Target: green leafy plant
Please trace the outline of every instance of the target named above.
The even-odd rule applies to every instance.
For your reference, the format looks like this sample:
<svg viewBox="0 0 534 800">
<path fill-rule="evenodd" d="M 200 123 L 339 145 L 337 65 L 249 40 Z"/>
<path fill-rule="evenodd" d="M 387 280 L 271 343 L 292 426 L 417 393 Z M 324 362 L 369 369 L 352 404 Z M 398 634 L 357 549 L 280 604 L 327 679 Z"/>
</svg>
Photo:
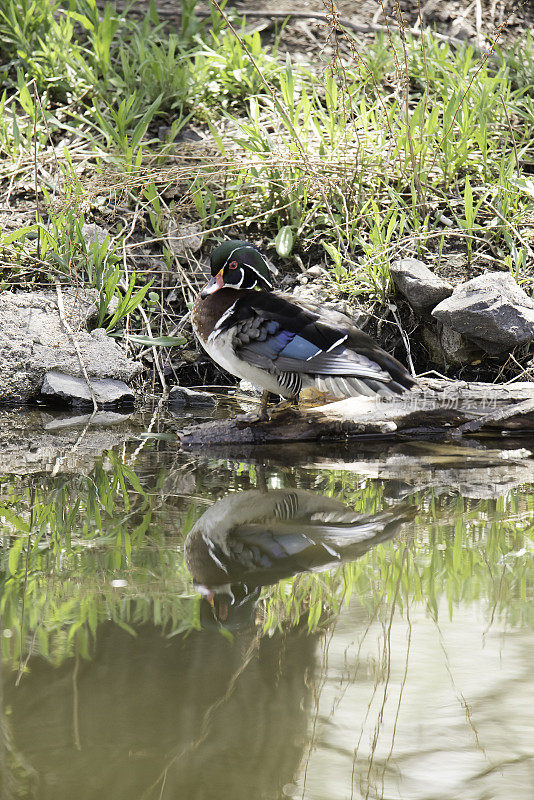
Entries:
<svg viewBox="0 0 534 800">
<path fill-rule="evenodd" d="M 147 283 L 135 291 L 136 283 L 136 274 L 132 272 L 128 285 L 124 287 L 124 294 L 120 294 L 117 308 L 107 325 L 107 331 L 111 330 L 123 319 L 133 312 L 140 306 L 151 286 L 153 282 L 152 280 Z M 115 271 L 109 279 L 110 283 L 109 289 L 105 288 L 108 295 L 112 286 L 114 292 L 119 284 L 120 271 L 117 267 Z"/>
</svg>

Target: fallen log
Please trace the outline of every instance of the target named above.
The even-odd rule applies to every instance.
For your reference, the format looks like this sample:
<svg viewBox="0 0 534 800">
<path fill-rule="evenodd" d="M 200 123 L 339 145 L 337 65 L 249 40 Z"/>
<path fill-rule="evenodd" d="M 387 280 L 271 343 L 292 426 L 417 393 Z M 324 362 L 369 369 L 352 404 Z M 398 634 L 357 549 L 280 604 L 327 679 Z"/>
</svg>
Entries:
<svg viewBox="0 0 534 800">
<path fill-rule="evenodd" d="M 312 408 L 301 408 L 274 415 L 269 421 L 245 422 L 238 419 L 220 420 L 186 427 L 179 436 L 181 445 L 187 447 L 229 444 L 258 445 L 282 442 L 359 439 L 373 436 L 387 439 L 404 438 L 452 438 L 471 433 L 490 431 L 496 435 L 506 430 L 517 433 L 534 433 L 534 383 L 522 382 L 502 385 L 426 379 L 416 388 L 391 400 L 362 397 L 347 399 Z"/>
</svg>

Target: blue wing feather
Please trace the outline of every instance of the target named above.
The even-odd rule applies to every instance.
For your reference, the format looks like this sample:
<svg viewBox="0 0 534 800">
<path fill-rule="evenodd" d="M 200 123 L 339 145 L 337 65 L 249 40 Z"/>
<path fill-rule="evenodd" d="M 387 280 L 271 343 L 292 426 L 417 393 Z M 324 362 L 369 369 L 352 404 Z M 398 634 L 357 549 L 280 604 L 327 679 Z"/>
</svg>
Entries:
<svg viewBox="0 0 534 800">
<path fill-rule="evenodd" d="M 299 335 L 294 335 L 285 347 L 280 352 L 280 357 L 282 357 L 306 361 L 320 353 L 321 349 L 306 339 Z M 285 331 L 280 333 L 286 333 Z"/>
<path fill-rule="evenodd" d="M 252 364 L 267 369 L 274 367 L 281 372 L 290 372 L 323 375 L 344 375 L 358 377 L 366 377 L 380 380 L 389 379 L 389 375 L 378 364 L 364 356 L 342 346 L 336 348 L 330 352 L 324 352 L 311 343 L 299 336 L 294 336 L 286 345 L 288 331 L 281 331 L 264 341 L 253 341 L 238 350 L 240 357 Z"/>
</svg>

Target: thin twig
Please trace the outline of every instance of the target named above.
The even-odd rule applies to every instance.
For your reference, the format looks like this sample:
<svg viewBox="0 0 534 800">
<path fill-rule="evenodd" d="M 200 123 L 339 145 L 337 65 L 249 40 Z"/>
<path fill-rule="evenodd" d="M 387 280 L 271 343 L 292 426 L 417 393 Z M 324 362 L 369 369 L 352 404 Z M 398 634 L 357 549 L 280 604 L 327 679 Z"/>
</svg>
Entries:
<svg viewBox="0 0 534 800">
<path fill-rule="evenodd" d="M 158 373 L 163 392 L 162 399 L 167 399 L 169 391 L 165 379 L 162 365 L 160 359 L 160 355 L 156 346 L 151 346 L 155 365 Z M 142 317 L 149 337 L 154 339 L 149 319 L 142 305 L 137 308 Z M 128 288 L 127 283 L 119 281 L 119 286 L 126 292 Z"/>
<path fill-rule="evenodd" d="M 88 375 L 86 367 L 82 357 L 78 343 L 77 343 L 71 327 L 66 318 L 63 300 L 63 296 L 60 283 L 56 283 L 57 302 L 60 319 L 72 343 L 76 353 L 82 374 L 87 385 L 93 404 L 94 412 L 98 411 L 98 402 Z"/>
<path fill-rule="evenodd" d="M 39 205 L 38 182 L 37 157 L 37 86 L 34 78 L 33 83 L 34 115 L 33 135 L 34 141 L 34 181 L 35 203 L 35 217 L 37 229 L 37 246 L 37 258 L 40 258 L 41 249 L 40 246 L 40 228 L 39 224 L 40 218 Z"/>
<path fill-rule="evenodd" d="M 526 249 L 529 256 L 534 257 L 534 252 L 530 246 L 527 240 L 525 240 L 514 225 L 502 215 L 494 205 L 487 200 L 486 203 L 487 207 L 493 211 L 496 215 L 515 235 L 520 242 Z"/>
<path fill-rule="evenodd" d="M 405 26 L 403 14 L 399 4 L 396 5 L 398 20 L 404 58 L 404 82 L 405 124 L 406 134 L 410 158 L 412 165 L 414 185 L 416 192 L 418 205 L 422 205 L 423 216 L 426 212 L 422 199 L 423 196 L 421 182 L 413 144 L 412 131 L 410 121 L 410 79 L 408 61 L 408 55 L 405 32 Z"/>
<path fill-rule="evenodd" d="M 389 309 L 394 317 L 397 327 L 400 333 L 404 343 L 406 351 L 407 359 L 409 367 L 411 373 L 415 378 L 416 374 L 412 358 L 409 338 L 406 333 L 403 327 L 399 316 L 397 312 L 397 307 L 392 304 L 388 304 Z"/>
<path fill-rule="evenodd" d="M 25 604 L 29 566 L 29 556 L 30 552 L 31 538 L 35 525 L 35 490 L 32 486 L 30 497 L 31 502 L 30 513 L 29 527 L 27 539 L 27 543 L 24 580 L 22 596 L 21 609 L 20 636 L 20 643 L 19 666 L 17 677 L 15 684 L 17 687 L 19 685 L 23 672 L 27 663 L 27 658 L 23 665 L 23 646 L 24 620 Z"/>
<path fill-rule="evenodd" d="M 67 458 L 72 456 L 72 454 L 76 452 L 79 446 L 83 440 L 95 417 L 98 410 L 94 409 L 73 446 L 69 447 L 68 452 L 63 455 L 58 456 L 50 473 L 51 477 L 55 477 L 59 472 L 59 470 Z"/>
<path fill-rule="evenodd" d="M 195 740 L 182 747 L 169 757 L 165 754 L 167 762 L 156 779 L 141 795 L 141 800 L 145 800 L 149 797 L 160 782 L 164 782 L 169 769 L 174 766 L 185 757 L 190 755 L 201 746 L 208 736 L 211 730 L 210 726 L 213 722 L 213 716 L 218 709 L 227 702 L 234 692 L 239 679 L 248 666 L 250 662 L 256 654 L 259 647 L 261 636 L 259 631 L 253 639 L 238 668 L 231 676 L 225 693 L 217 698 L 205 711 L 199 729 L 199 733 Z"/>
<path fill-rule="evenodd" d="M 475 8 L 476 30 L 476 42 L 478 47 L 482 47 L 484 42 L 484 38 L 482 34 L 482 13 L 481 0 L 475 0 Z"/>
<path fill-rule="evenodd" d="M 423 101 L 423 111 L 422 118 L 425 119 L 427 111 L 430 92 L 430 83 L 428 69 L 426 49 L 424 35 L 421 39 L 421 47 L 425 76 L 425 89 Z M 426 151 L 423 146 L 424 134 L 424 126 L 420 125 L 420 151 L 417 169 L 419 175 L 421 174 L 423 162 L 423 152 L 426 160 Z M 418 21 L 423 28 L 423 12 L 421 6 L 421 0 L 418 0 Z M 421 198 L 422 203 L 426 204 L 426 190 Z"/>
<path fill-rule="evenodd" d="M 15 684 L 17 687 L 19 684 L 24 670 L 23 659 L 24 627 L 24 620 L 25 604 L 29 566 L 29 558 L 31 542 L 31 537 L 33 530 L 33 515 L 34 513 L 33 498 L 32 496 L 32 505 L 30 523 L 30 529 L 27 536 L 27 543 L 24 580 L 22 596 L 21 609 L 20 636 L 20 643 L 19 666 L 17 677 Z"/>
<path fill-rule="evenodd" d="M 517 359 L 510 352 L 506 365 L 511 360 L 514 364 L 522 370 L 521 372 L 509 380 L 505 382 L 505 385 L 509 385 L 522 380 L 526 378 L 528 382 L 534 382 L 534 374 L 533 370 L 527 367 L 523 367 Z"/>
<path fill-rule="evenodd" d="M 73 692 L 73 732 L 74 744 L 78 752 L 82 750 L 80 737 L 79 714 L 79 697 L 77 681 L 79 668 L 79 653 L 76 651 L 75 660 L 75 664 L 72 676 Z"/>
<path fill-rule="evenodd" d="M 129 458 L 129 463 L 134 464 L 137 457 L 140 452 L 149 440 L 149 436 L 146 434 L 150 434 L 154 425 L 159 417 L 165 400 L 161 397 L 155 407 L 149 424 L 145 431 L 145 435 L 139 446 L 134 451 Z"/>
</svg>

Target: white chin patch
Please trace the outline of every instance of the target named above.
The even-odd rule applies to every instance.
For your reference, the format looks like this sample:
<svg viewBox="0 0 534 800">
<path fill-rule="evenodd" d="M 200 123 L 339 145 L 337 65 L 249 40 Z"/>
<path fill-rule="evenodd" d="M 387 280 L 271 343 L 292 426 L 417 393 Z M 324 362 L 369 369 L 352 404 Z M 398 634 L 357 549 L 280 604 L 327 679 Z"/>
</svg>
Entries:
<svg viewBox="0 0 534 800">
<path fill-rule="evenodd" d="M 217 291 L 221 288 L 217 283 L 214 283 L 213 285 L 204 289 L 204 293 L 205 295 L 209 295 Z"/>
</svg>

